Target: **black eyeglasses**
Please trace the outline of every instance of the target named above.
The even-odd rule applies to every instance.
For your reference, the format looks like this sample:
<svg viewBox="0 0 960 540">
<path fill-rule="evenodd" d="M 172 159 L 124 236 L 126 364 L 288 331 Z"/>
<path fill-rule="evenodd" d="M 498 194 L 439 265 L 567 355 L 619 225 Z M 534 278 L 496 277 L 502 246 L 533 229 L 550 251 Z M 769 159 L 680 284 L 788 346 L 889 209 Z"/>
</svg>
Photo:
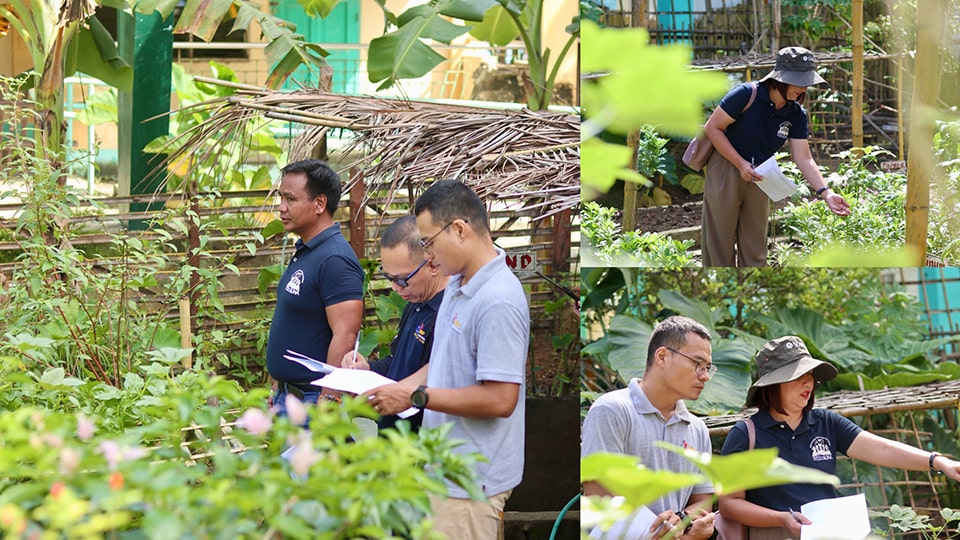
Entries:
<svg viewBox="0 0 960 540">
<path fill-rule="evenodd" d="M 424 260 L 420 265 L 405 277 L 396 277 L 383 272 L 382 264 L 379 268 L 380 274 L 386 279 L 398 285 L 403 288 L 409 287 L 409 280 L 421 270 L 430 260 Z"/>
<path fill-rule="evenodd" d="M 455 219 L 449 222 L 436 233 L 426 240 L 422 239 L 418 240 L 422 249 L 426 250 L 431 249 L 432 245 L 437 237 L 454 223 Z M 468 220 L 463 219 L 464 223 Z"/>
<path fill-rule="evenodd" d="M 706 376 L 708 380 L 714 377 L 718 370 L 718 367 L 713 364 L 704 365 L 702 361 L 698 360 L 676 350 L 668 347 L 666 347 L 668 350 L 694 362 L 696 366 L 695 370 L 698 376 Z"/>
</svg>

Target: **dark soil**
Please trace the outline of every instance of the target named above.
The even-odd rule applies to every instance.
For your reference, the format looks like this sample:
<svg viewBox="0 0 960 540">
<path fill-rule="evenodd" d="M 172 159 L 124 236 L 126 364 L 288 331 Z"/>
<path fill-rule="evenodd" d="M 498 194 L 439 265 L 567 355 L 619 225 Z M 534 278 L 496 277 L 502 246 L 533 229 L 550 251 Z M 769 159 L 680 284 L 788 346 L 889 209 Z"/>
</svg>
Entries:
<svg viewBox="0 0 960 540">
<path fill-rule="evenodd" d="M 699 226 L 702 218 L 702 194 L 690 194 L 684 187 L 664 184 L 662 188 L 671 196 L 673 204 L 665 206 L 638 208 L 636 214 L 636 227 L 639 232 L 660 232 L 682 228 Z"/>
</svg>

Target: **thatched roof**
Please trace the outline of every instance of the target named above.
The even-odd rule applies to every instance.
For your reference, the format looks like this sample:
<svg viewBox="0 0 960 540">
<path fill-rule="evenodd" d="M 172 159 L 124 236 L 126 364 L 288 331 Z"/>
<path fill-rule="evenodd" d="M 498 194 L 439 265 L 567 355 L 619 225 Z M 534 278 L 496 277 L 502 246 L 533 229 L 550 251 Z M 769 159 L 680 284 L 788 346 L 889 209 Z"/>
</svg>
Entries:
<svg viewBox="0 0 960 540">
<path fill-rule="evenodd" d="M 350 130 L 355 136 L 345 149 L 345 154 L 359 156 L 345 167 L 358 169 L 360 173 L 350 182 L 363 181 L 369 191 L 386 190 L 393 194 L 403 188 L 419 187 L 426 181 L 454 177 L 468 184 L 484 199 L 505 199 L 529 209 L 534 207 L 539 218 L 578 206 L 580 200 L 579 163 L 580 120 L 576 115 L 525 110 L 498 110 L 467 106 L 335 94 L 312 90 L 277 92 L 241 85 L 230 85 L 238 88 L 238 94 L 201 105 L 215 111 L 207 122 L 185 135 L 190 138 L 173 160 L 199 150 L 204 139 L 230 137 L 240 125 L 256 115 L 300 123 L 305 127 L 296 138 L 290 151 L 290 161 L 307 157 L 332 127 Z M 207 83 L 223 84 L 216 79 L 201 79 Z"/>
</svg>

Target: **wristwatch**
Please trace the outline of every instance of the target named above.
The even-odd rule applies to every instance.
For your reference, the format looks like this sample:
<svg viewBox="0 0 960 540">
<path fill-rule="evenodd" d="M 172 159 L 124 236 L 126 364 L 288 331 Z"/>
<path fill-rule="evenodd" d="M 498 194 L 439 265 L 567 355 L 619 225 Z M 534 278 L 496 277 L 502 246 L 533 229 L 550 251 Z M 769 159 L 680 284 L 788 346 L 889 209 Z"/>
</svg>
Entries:
<svg viewBox="0 0 960 540">
<path fill-rule="evenodd" d="M 415 407 L 420 408 L 425 408 L 429 400 L 427 392 L 426 393 L 427 387 L 426 385 L 421 385 L 412 393 L 410 398 L 411 402 Z"/>
</svg>

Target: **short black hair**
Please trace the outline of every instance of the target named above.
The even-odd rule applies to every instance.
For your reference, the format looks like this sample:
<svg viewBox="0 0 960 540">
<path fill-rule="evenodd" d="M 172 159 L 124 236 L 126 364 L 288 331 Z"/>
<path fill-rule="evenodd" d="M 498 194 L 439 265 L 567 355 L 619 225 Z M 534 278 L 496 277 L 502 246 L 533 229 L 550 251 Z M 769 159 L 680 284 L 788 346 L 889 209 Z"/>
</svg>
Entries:
<svg viewBox="0 0 960 540">
<path fill-rule="evenodd" d="M 658 348 L 663 347 L 678 349 L 686 344 L 687 335 L 692 333 L 708 341 L 712 340 L 710 333 L 706 327 L 694 320 L 683 316 L 670 316 L 657 324 L 651 334 L 648 350 L 646 369 L 650 368 L 654 361 L 654 353 Z"/>
<path fill-rule="evenodd" d="M 307 180 L 307 189 L 312 199 L 324 194 L 327 200 L 325 211 L 333 216 L 339 204 L 341 193 L 341 181 L 339 176 L 325 161 L 314 159 L 307 159 L 291 163 L 282 168 L 281 173 L 285 175 L 291 173 L 305 173 Z"/>
<path fill-rule="evenodd" d="M 423 259 L 423 250 L 420 244 L 420 237 L 416 222 L 415 217 L 411 215 L 405 215 L 392 223 L 386 228 L 381 238 L 380 244 L 382 248 L 394 248 L 402 244 L 407 246 L 412 260 L 415 260 L 418 255 Z"/>
<path fill-rule="evenodd" d="M 772 88 L 776 89 L 785 100 L 786 98 L 789 84 L 775 79 L 769 79 L 761 83 L 767 85 L 768 91 Z M 806 95 L 806 90 L 805 92 L 800 93 L 796 101 L 797 104 L 803 105 Z"/>
<path fill-rule="evenodd" d="M 786 414 L 782 404 L 779 388 L 782 383 L 757 388 L 752 400 L 752 404 L 748 404 L 748 406 L 755 406 L 759 409 L 768 411 L 773 410 L 782 414 Z M 814 405 L 815 397 L 812 391 L 810 397 L 801 414 L 805 415 L 813 409 Z"/>
<path fill-rule="evenodd" d="M 415 206 L 415 215 L 419 216 L 423 211 L 430 211 L 433 223 L 444 225 L 456 219 L 463 219 L 476 229 L 489 232 L 489 227 L 486 209 L 482 201 L 474 191 L 460 181 L 447 179 L 435 182 L 417 199 Z"/>
</svg>

